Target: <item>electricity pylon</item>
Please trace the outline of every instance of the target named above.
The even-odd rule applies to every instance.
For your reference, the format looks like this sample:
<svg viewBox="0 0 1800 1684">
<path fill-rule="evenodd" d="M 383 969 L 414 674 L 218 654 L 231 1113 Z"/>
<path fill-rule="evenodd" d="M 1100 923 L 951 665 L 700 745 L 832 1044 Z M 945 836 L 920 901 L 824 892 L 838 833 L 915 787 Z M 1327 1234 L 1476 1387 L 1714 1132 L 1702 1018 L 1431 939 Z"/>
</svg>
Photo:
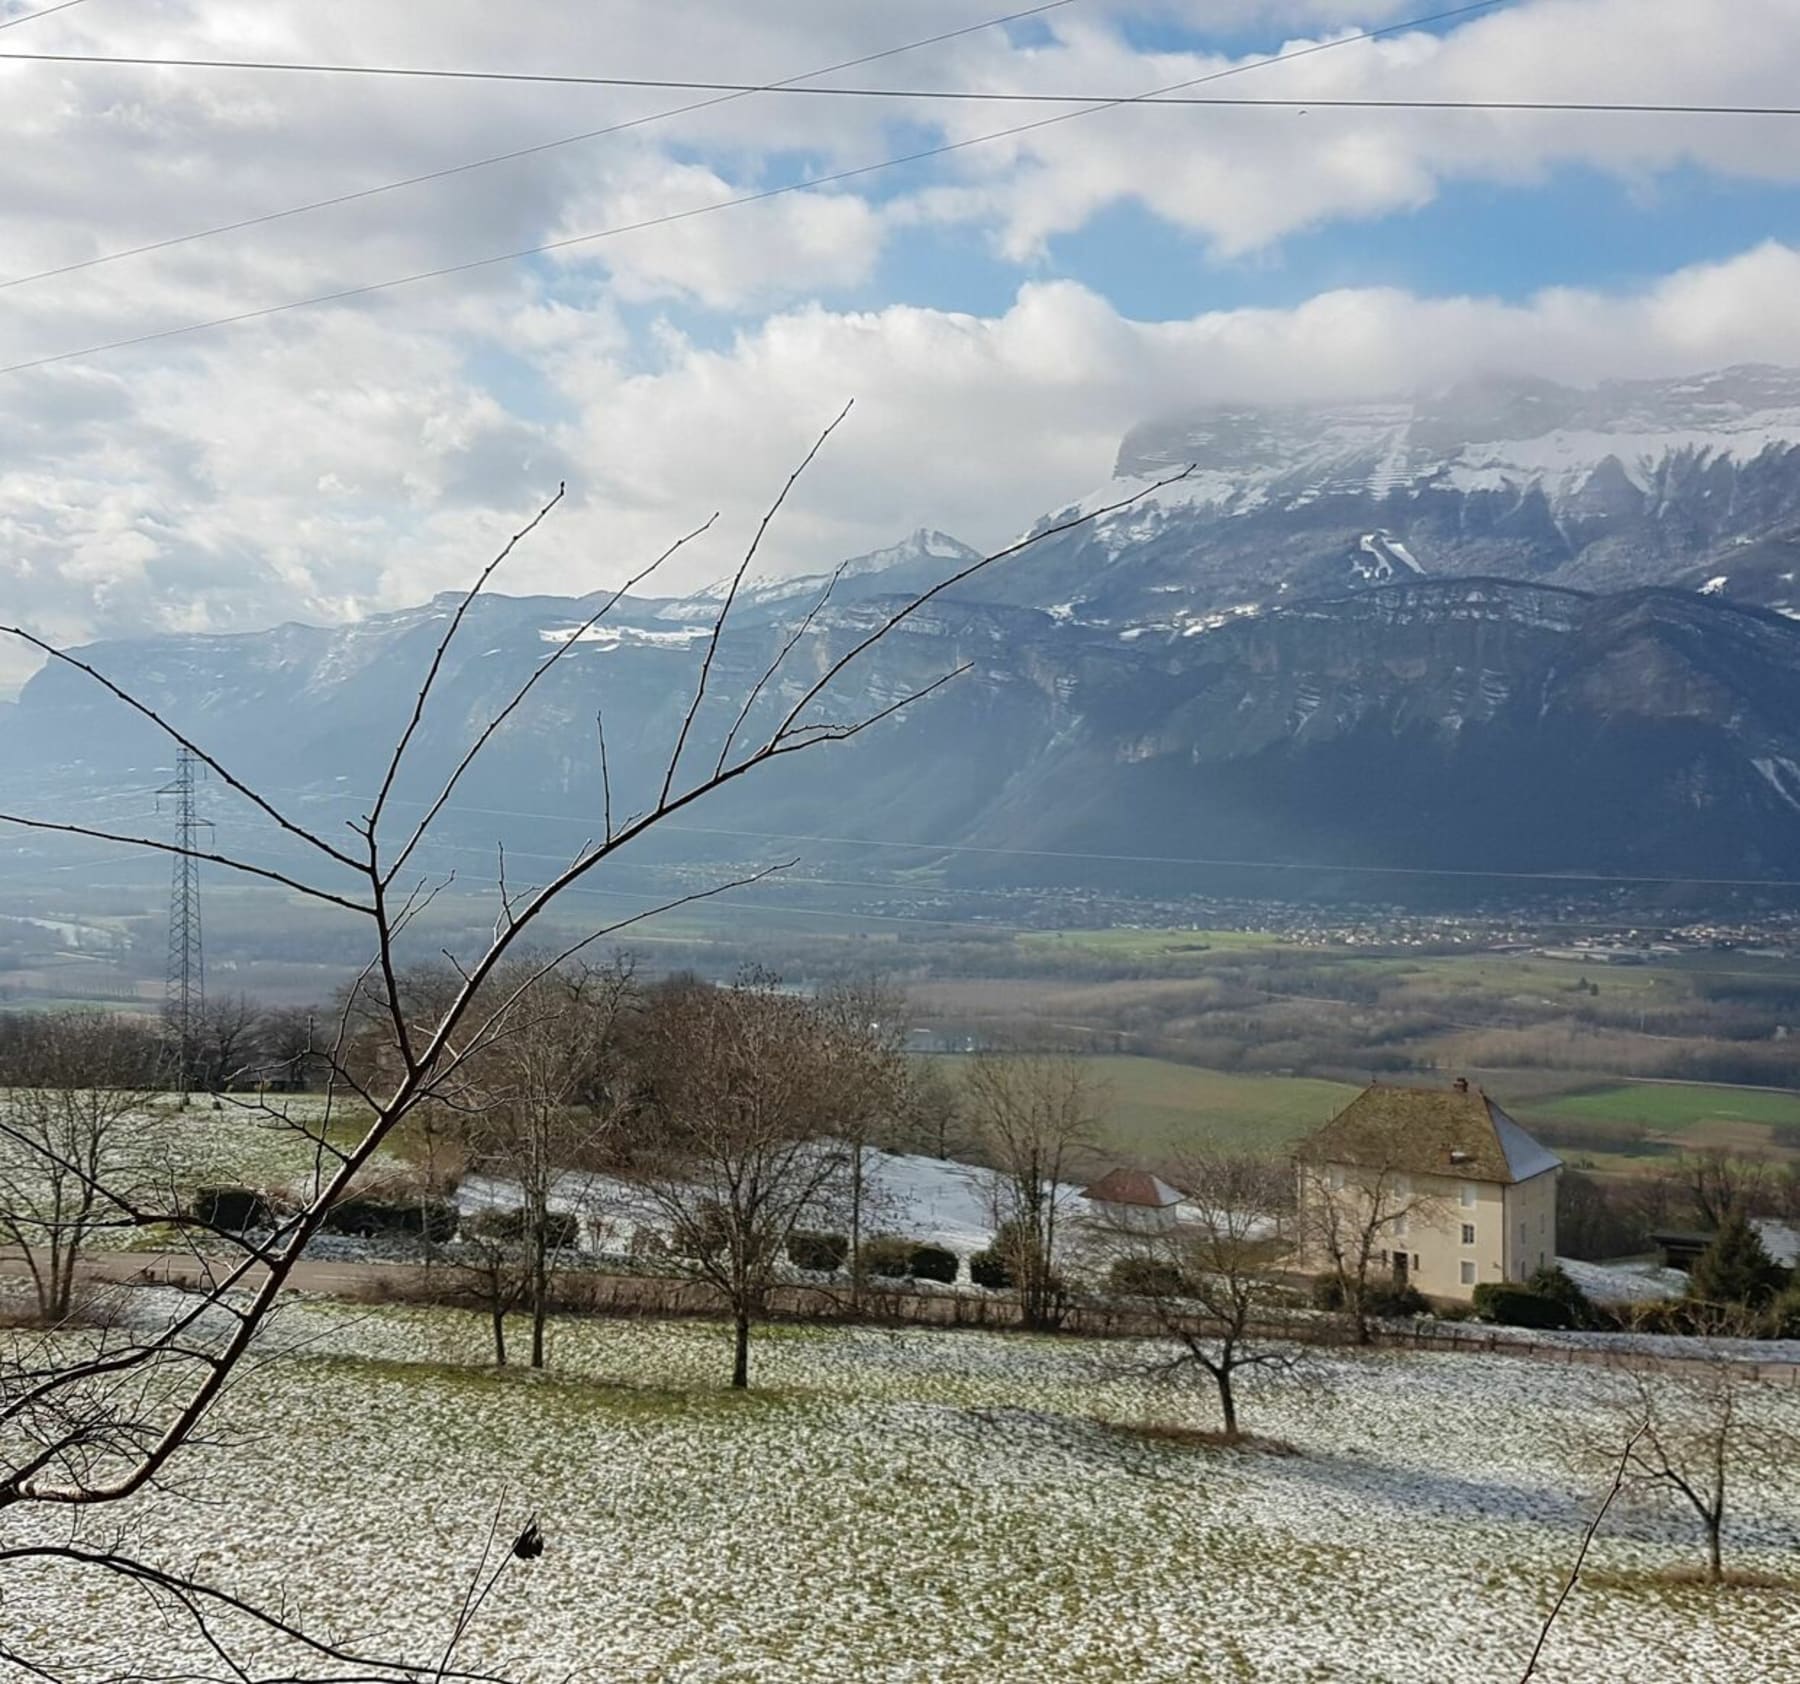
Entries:
<svg viewBox="0 0 1800 1684">
<path fill-rule="evenodd" d="M 176 852 L 172 857 L 164 1011 L 165 1026 L 171 1046 L 174 1084 L 185 1107 L 198 1061 L 198 1043 L 204 1010 L 204 967 L 198 849 L 200 831 L 211 826 L 197 811 L 196 789 L 199 761 L 189 749 L 179 748 L 174 780 L 157 792 L 159 801 L 166 797 L 173 801 Z"/>
</svg>

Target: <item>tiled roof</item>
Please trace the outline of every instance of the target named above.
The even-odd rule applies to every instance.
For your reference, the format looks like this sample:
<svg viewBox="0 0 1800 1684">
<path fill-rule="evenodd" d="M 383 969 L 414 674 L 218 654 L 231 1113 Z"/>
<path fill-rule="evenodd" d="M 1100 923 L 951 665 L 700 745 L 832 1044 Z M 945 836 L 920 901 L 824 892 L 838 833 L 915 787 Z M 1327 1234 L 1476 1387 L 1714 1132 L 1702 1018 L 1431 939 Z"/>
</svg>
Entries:
<svg viewBox="0 0 1800 1684">
<path fill-rule="evenodd" d="M 1535 1140 L 1476 1086 L 1419 1088 L 1373 1084 L 1299 1147 L 1297 1155 L 1305 1162 L 1333 1163 L 1508 1184 L 1524 1181 L 1560 1166 L 1561 1160 Z"/>
<path fill-rule="evenodd" d="M 1182 1197 L 1179 1191 L 1149 1172 L 1120 1167 L 1112 1170 L 1083 1192 L 1083 1197 L 1095 1202 L 1155 1208 L 1163 1208 L 1180 1202 Z"/>
</svg>

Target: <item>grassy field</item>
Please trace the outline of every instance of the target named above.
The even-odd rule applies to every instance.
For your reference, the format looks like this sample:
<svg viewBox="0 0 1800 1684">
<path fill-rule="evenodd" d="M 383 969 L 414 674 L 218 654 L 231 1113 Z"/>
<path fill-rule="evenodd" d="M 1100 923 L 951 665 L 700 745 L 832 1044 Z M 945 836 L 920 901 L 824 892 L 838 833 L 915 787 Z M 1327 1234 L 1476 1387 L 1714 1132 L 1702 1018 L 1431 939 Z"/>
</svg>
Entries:
<svg viewBox="0 0 1800 1684">
<path fill-rule="evenodd" d="M 1023 952 L 1049 957 L 1072 953 L 1110 960 L 1150 960 L 1207 954 L 1282 949 L 1293 945 L 1277 935 L 1259 931 L 1122 928 L 1022 933 L 1016 943 Z"/>
<path fill-rule="evenodd" d="M 1800 1094 L 1741 1088 L 1717 1088 L 1694 1084 L 1613 1084 L 1536 1103 L 1532 1111 L 1575 1119 L 1641 1121 L 1654 1132 L 1676 1134 L 1714 1124 L 1745 1124 L 1800 1130 Z"/>
<path fill-rule="evenodd" d="M 1481 1684 L 1518 1675 L 1594 1505 L 1593 1478 L 1570 1468 L 1558 1448 L 1618 1383 L 1604 1370 L 1474 1356 L 1319 1356 L 1310 1375 L 1245 1380 L 1243 1422 L 1294 1453 L 1210 1449 L 1199 1437 L 1218 1422 L 1210 1391 L 1108 1368 L 1103 1347 L 1023 1336 L 805 1328 L 755 1343 L 756 1394 L 726 1396 L 727 1330 L 703 1324 L 556 1323 L 548 1377 L 483 1370 L 484 1328 L 475 1316 L 298 1304 L 286 1316 L 293 1358 L 261 1366 L 217 1411 L 212 1446 L 190 1461 L 189 1487 L 151 1490 L 120 1511 L 142 1553 L 283 1606 L 364 1652 L 415 1656 L 430 1677 L 495 1517 L 503 1539 L 535 1513 L 547 1543 L 541 1560 L 505 1571 L 455 1661 L 528 1684 L 573 1678 L 689 1684 L 1139 1684 L 1255 1680 L 1259 1684 Z M 1666 1510 L 1612 1517 L 1539 1665 L 1542 1684 L 1777 1684 L 1800 1651 L 1800 1598 L 1780 1591 L 1719 1591 L 1652 1577 L 1702 1559 L 1691 1522 Z M 90 1676 L 226 1674 L 190 1627 L 103 1575 L 15 1564 L 2 1573 L 10 1643 Z M 1726 1545 L 1733 1566 L 1788 1576 L 1800 1466 L 1790 1461 L 1734 1488 Z M 1745 1403 L 1771 1429 L 1800 1428 L 1800 1391 L 1769 1384 Z M 288 1676 L 300 1657 L 266 1645 L 251 1675 Z M 54 1519 L 17 1514 L 15 1533 L 59 1537 Z"/>
<path fill-rule="evenodd" d="M 1085 1058 L 1099 1094 L 1097 1155 L 1158 1162 L 1204 1147 L 1276 1153 L 1327 1120 L 1360 1090 L 1351 1083 L 1303 1077 L 1220 1071 L 1163 1059 L 1122 1055 L 1096 1055 Z M 1633 1083 L 1589 1075 L 1536 1071 L 1479 1073 L 1485 1088 L 1521 1123 L 1554 1137 L 1558 1125 L 1614 1127 L 1623 1134 L 1640 1124 L 1644 1135 L 1627 1163 L 1611 1164 L 1612 1153 L 1599 1152 L 1605 1167 L 1637 1168 L 1680 1150 L 1713 1146 L 1775 1157 L 1800 1152 L 1800 1094 L 1694 1084 Z M 1393 1080 L 1432 1085 L 1443 1079 L 1428 1074 Z M 967 1062 L 960 1054 L 936 1055 L 953 1070 Z"/>
<path fill-rule="evenodd" d="M 1323 1123 L 1358 1091 L 1350 1085 L 1323 1080 L 1215 1071 L 1161 1059 L 1103 1055 L 1087 1059 L 1099 1092 L 1099 1142 L 1103 1153 L 1158 1161 L 1201 1146 L 1274 1152 Z M 943 1062 L 954 1067 L 965 1062 L 956 1055 L 943 1055 Z"/>
</svg>

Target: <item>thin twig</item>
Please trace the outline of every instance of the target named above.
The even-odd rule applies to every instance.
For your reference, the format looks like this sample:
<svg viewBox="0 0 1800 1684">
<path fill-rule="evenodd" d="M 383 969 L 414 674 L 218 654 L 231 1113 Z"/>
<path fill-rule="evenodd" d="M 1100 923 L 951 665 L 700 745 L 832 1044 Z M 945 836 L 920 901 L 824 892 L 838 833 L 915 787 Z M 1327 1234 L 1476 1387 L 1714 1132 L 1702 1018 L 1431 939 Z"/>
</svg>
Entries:
<svg viewBox="0 0 1800 1684">
<path fill-rule="evenodd" d="M 788 496 L 853 406 L 853 398 L 824 429 L 801 461 L 790 474 L 776 498 L 765 512 L 749 545 L 733 576 L 712 629 L 693 698 L 685 715 L 668 763 L 659 799 L 666 803 L 675 780 L 682 753 L 705 698 L 711 669 L 739 588 L 771 523 L 784 506 Z"/>
<path fill-rule="evenodd" d="M 1578 1580 L 1589 1549 L 1606 1514 L 1623 1489 L 1631 1457 L 1648 1427 L 1648 1422 L 1640 1424 L 1627 1441 L 1620 1455 L 1612 1483 L 1586 1530 L 1568 1576 L 1545 1619 L 1519 1683 L 1526 1684 L 1532 1677 L 1551 1630 Z"/>
<path fill-rule="evenodd" d="M 365 821 L 368 833 L 372 836 L 377 829 L 389 795 L 396 781 L 405 755 L 421 721 L 424 710 L 450 645 L 473 603 L 493 574 L 564 498 L 567 484 L 560 482 L 557 491 L 486 565 L 456 610 L 437 645 L 423 681 L 416 695 L 412 713 L 395 746 L 378 792 Z"/>
</svg>

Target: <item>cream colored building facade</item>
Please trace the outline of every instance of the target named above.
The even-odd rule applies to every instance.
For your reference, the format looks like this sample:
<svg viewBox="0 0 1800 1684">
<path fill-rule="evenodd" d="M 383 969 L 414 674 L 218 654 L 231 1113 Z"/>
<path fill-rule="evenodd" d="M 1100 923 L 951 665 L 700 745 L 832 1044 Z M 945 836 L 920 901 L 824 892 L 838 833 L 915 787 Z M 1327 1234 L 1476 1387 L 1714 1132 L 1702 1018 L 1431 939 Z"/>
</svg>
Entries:
<svg viewBox="0 0 1800 1684">
<path fill-rule="evenodd" d="M 1302 1267 L 1309 1274 L 1356 1269 L 1366 1256 L 1368 1280 L 1410 1285 L 1430 1298 L 1467 1303 L 1481 1282 L 1522 1282 L 1556 1257 L 1556 1189 L 1561 1163 L 1478 1088 L 1460 1082 L 1440 1089 L 1373 1084 L 1296 1152 Z"/>
</svg>

